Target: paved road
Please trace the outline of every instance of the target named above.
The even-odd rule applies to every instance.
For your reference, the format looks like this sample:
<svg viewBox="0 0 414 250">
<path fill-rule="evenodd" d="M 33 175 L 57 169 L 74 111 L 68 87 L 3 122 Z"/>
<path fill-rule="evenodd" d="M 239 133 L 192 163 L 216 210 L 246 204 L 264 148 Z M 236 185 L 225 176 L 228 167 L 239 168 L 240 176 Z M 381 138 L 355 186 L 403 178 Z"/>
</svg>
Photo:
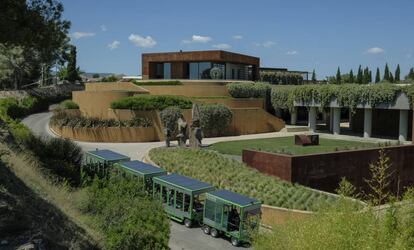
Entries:
<svg viewBox="0 0 414 250">
<path fill-rule="evenodd" d="M 195 228 L 189 229 L 182 225 L 172 221 L 171 222 L 170 232 L 171 230 L 169 245 L 172 250 L 204 250 L 227 249 L 235 249 L 227 239 L 219 238 L 213 238 L 209 235 L 205 235 L 200 228 Z M 146 152 L 152 148 L 162 146 L 163 142 L 139 143 L 92 143 L 75 141 L 84 151 L 93 150 L 97 148 L 102 149 L 110 149 L 126 155 L 134 159 L 142 159 Z M 56 136 L 50 130 L 48 124 L 49 120 L 52 114 L 48 112 L 46 113 L 40 113 L 31 115 L 24 119 L 22 122 L 32 130 L 34 134 L 45 137 L 52 137 Z"/>
</svg>

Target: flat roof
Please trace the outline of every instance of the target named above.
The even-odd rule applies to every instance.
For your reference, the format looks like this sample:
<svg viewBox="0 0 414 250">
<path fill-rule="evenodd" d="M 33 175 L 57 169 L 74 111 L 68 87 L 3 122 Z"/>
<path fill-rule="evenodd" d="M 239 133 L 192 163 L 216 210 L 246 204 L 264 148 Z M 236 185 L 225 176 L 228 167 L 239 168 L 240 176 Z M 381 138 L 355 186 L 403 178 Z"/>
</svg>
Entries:
<svg viewBox="0 0 414 250">
<path fill-rule="evenodd" d="M 143 175 L 148 174 L 163 173 L 167 172 L 165 170 L 143 162 L 141 161 L 135 160 L 133 161 L 128 161 L 119 163 L 119 165 L 120 165 L 125 168 L 134 172 L 136 172 Z"/>
<path fill-rule="evenodd" d="M 118 153 L 110 150 L 106 150 L 106 149 L 104 150 L 98 150 L 88 151 L 87 153 L 98 157 L 107 161 L 113 161 L 126 159 L 130 159 L 129 157 Z"/>
<path fill-rule="evenodd" d="M 257 200 L 252 198 L 233 192 L 226 190 L 222 189 L 220 190 L 214 191 L 207 193 L 210 195 L 215 196 L 224 200 L 226 200 L 238 205 L 243 206 L 251 205 L 260 202 Z"/>
<path fill-rule="evenodd" d="M 174 174 L 155 177 L 154 178 L 173 185 L 185 189 L 192 191 L 196 191 L 206 189 L 213 188 L 210 184 L 188 177 L 173 173 Z"/>
</svg>

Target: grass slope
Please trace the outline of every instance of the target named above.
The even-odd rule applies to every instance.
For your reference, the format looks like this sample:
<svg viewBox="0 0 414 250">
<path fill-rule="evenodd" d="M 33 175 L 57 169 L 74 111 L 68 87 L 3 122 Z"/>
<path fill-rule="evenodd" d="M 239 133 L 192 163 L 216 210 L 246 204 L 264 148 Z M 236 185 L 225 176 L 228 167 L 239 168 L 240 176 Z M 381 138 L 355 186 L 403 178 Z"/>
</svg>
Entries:
<svg viewBox="0 0 414 250">
<path fill-rule="evenodd" d="M 313 191 L 299 185 L 293 185 L 278 179 L 258 172 L 237 161 L 228 159 L 213 151 L 207 150 L 203 150 L 172 148 L 157 148 L 150 151 L 150 157 L 156 164 L 168 171 L 191 177 L 211 184 L 217 188 L 223 188 L 258 199 L 265 204 L 292 209 L 296 209 L 312 211 L 317 211 L 322 205 L 333 202 L 337 198 L 325 194 Z"/>
<path fill-rule="evenodd" d="M 255 139 L 224 142 L 219 142 L 212 145 L 211 149 L 219 152 L 223 154 L 238 155 L 242 155 L 242 149 L 250 149 L 263 151 L 296 155 L 330 152 L 356 149 L 377 147 L 378 145 L 374 143 L 370 143 L 354 141 L 340 140 L 320 138 L 320 145 L 314 146 L 302 146 L 294 145 L 294 139 L 293 135 L 288 137 L 283 137 L 260 139 Z"/>
</svg>

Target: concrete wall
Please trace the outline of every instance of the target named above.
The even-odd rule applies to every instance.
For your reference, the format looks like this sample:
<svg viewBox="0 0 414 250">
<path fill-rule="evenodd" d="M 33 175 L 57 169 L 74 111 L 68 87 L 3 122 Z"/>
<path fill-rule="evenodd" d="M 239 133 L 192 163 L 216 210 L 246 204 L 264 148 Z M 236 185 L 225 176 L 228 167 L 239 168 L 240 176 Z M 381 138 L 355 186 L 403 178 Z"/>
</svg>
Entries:
<svg viewBox="0 0 414 250">
<path fill-rule="evenodd" d="M 280 119 L 268 113 L 261 108 L 238 108 L 234 109 L 231 109 L 233 113 L 233 118 L 231 123 L 229 126 L 228 135 L 236 135 L 253 134 L 260 133 L 275 132 L 279 131 L 284 128 L 285 124 L 282 119 Z"/>
<path fill-rule="evenodd" d="M 358 188 L 365 191 L 367 188 L 365 180 L 370 177 L 369 164 L 378 160 L 378 149 L 363 149 L 328 153 L 304 155 L 293 156 L 248 150 L 243 150 L 243 161 L 249 166 L 267 174 L 273 175 L 293 183 L 298 183 L 312 188 L 329 192 L 333 192 L 338 186 L 339 181 L 344 177 Z M 395 194 L 402 194 L 403 188 L 414 184 L 414 145 L 405 145 L 403 146 L 397 146 L 387 147 L 386 151 L 391 161 L 393 174 L 391 180 L 390 190 Z"/>
<path fill-rule="evenodd" d="M 63 138 L 68 138 L 73 140 L 91 142 L 149 142 L 158 140 L 154 127 L 146 128 L 139 127 L 137 128 L 118 127 L 102 128 L 74 128 L 64 127 L 50 126 L 51 130 Z"/>
</svg>

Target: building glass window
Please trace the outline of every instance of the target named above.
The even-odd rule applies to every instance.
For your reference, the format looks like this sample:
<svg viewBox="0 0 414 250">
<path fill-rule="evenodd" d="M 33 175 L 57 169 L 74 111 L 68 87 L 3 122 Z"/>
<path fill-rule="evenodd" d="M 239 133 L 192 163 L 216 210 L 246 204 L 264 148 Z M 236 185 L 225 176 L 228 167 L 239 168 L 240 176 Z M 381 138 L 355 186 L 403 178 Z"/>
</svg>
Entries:
<svg viewBox="0 0 414 250">
<path fill-rule="evenodd" d="M 198 69 L 198 65 L 199 67 L 198 63 L 189 63 L 189 79 L 199 79 L 198 76 L 199 76 Z"/>
<path fill-rule="evenodd" d="M 209 62 L 200 62 L 199 65 L 199 79 L 211 79 L 210 72 L 211 67 L 211 63 Z"/>
<path fill-rule="evenodd" d="M 163 68 L 164 79 L 171 79 L 171 63 L 164 63 Z"/>
</svg>

